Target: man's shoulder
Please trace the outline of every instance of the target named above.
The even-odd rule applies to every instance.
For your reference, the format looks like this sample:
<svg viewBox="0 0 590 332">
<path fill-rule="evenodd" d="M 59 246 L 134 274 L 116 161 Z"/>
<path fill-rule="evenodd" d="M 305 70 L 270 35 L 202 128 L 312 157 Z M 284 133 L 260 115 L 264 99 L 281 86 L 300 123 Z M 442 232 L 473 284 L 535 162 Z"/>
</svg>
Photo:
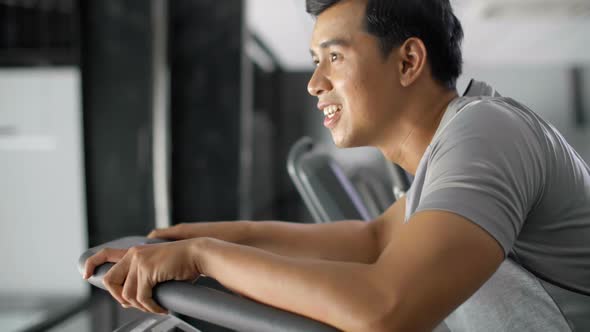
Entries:
<svg viewBox="0 0 590 332">
<path fill-rule="evenodd" d="M 527 140 L 538 136 L 538 131 L 540 119 L 534 112 L 513 99 L 505 97 L 482 97 L 478 98 L 471 98 L 465 107 L 457 112 L 441 131 L 437 138 L 433 141 L 433 145 L 457 142 L 457 140 L 474 139 L 480 139 L 482 143 L 488 143 L 498 141 L 505 141 L 507 136 L 517 139 L 521 138 Z"/>
</svg>

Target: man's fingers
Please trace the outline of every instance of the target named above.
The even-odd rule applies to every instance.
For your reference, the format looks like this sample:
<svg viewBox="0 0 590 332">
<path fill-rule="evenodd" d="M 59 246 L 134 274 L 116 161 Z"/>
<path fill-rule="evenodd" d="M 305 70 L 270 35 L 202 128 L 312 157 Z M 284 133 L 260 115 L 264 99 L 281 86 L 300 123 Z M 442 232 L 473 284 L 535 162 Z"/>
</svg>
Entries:
<svg viewBox="0 0 590 332">
<path fill-rule="evenodd" d="M 131 304 L 137 308 L 143 311 L 147 311 L 147 309 L 142 306 L 137 300 L 137 289 L 138 285 L 137 270 L 136 268 L 132 266 L 126 279 L 123 286 L 122 295 L 123 298 L 126 302 Z"/>
<path fill-rule="evenodd" d="M 125 300 L 122 296 L 122 292 L 123 286 L 120 284 L 114 283 L 109 281 L 105 278 L 103 281 L 104 285 L 107 290 L 119 303 L 125 307 L 131 306 L 131 304 Z"/>
<path fill-rule="evenodd" d="M 105 275 L 103 279 L 103 283 L 106 288 L 109 292 L 117 301 L 123 305 L 130 305 L 130 303 L 124 299 L 122 293 L 124 284 L 126 280 L 127 275 L 129 271 L 129 259 L 124 258 L 112 267 Z"/>
<path fill-rule="evenodd" d="M 168 314 L 168 311 L 163 308 L 156 303 L 152 297 L 152 289 L 154 285 L 151 284 L 145 276 L 145 274 L 140 271 L 138 274 L 138 278 L 139 282 L 138 283 L 139 287 L 137 291 L 137 298 L 141 305 L 149 311 L 153 313 L 162 314 Z"/>
<path fill-rule="evenodd" d="M 148 234 L 148 238 L 156 238 L 165 239 L 176 240 L 180 238 L 180 232 L 178 231 L 178 227 L 174 226 L 172 227 L 160 229 L 156 229 L 152 231 Z"/>
<path fill-rule="evenodd" d="M 86 260 L 83 278 L 88 279 L 93 274 L 96 267 L 108 262 L 116 263 L 121 260 L 127 251 L 127 249 L 118 249 L 106 248 L 101 250 L 97 253 Z"/>
<path fill-rule="evenodd" d="M 160 229 L 156 229 L 154 230 L 153 230 L 146 236 L 151 239 L 154 238 L 160 238 Z"/>
<path fill-rule="evenodd" d="M 148 296 L 141 297 L 140 295 L 138 299 L 143 306 L 148 309 L 148 311 L 153 313 L 165 315 L 169 313 L 168 311 L 158 305 L 153 299 L 150 294 L 149 298 Z"/>
</svg>

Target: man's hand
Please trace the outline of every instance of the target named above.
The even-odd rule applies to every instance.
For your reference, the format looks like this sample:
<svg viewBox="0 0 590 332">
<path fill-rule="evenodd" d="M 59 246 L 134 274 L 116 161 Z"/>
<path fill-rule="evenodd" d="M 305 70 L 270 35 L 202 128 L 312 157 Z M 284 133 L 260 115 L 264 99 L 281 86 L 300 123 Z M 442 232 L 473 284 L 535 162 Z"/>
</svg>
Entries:
<svg viewBox="0 0 590 332">
<path fill-rule="evenodd" d="M 200 237 L 200 236 L 204 236 L 203 228 L 207 227 L 207 224 L 193 223 L 182 223 L 166 228 L 160 229 L 156 229 L 152 231 L 148 234 L 148 238 L 156 238 L 172 240 L 182 240 Z"/>
<path fill-rule="evenodd" d="M 100 251 L 86 261 L 84 278 L 88 280 L 96 267 L 107 262 L 116 263 L 103 278 L 104 285 L 114 298 L 125 308 L 132 306 L 146 312 L 162 314 L 167 314 L 166 310 L 156 304 L 152 297 L 152 288 L 159 283 L 171 280 L 193 280 L 200 275 L 198 265 L 199 239 L 139 246 L 128 249 L 115 249 L 107 248 Z"/>
</svg>

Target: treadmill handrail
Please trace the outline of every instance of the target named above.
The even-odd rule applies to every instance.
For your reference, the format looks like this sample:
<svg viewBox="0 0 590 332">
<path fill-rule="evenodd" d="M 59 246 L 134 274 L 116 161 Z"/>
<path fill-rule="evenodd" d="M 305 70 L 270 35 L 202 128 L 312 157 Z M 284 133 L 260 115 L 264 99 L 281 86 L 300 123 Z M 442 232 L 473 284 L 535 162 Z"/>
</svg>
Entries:
<svg viewBox="0 0 590 332">
<path fill-rule="evenodd" d="M 370 215 L 360 195 L 340 166 L 330 155 L 317 149 L 310 137 L 303 137 L 296 142 L 290 150 L 287 160 L 287 171 L 316 223 L 323 223 L 341 220 L 355 219 L 360 220 L 371 220 Z"/>
<path fill-rule="evenodd" d="M 300 331 L 323 332 L 333 332 L 338 330 L 323 323 L 283 310 L 270 306 L 236 295 L 229 294 L 212 288 L 181 281 L 168 281 L 157 285 L 153 290 L 153 297 L 156 302 L 170 311 L 210 322 L 217 325 L 238 331 L 267 332 L 283 331 L 290 332 Z M 138 245 L 155 243 L 164 241 L 150 239 L 143 237 L 137 236 L 123 238 L 89 249 L 80 256 L 78 263 L 79 272 L 83 273 L 85 263 L 88 258 L 103 248 L 128 248 Z M 102 279 L 114 264 L 106 263 L 95 269 L 94 274 L 87 280 L 94 286 L 105 289 Z"/>
</svg>

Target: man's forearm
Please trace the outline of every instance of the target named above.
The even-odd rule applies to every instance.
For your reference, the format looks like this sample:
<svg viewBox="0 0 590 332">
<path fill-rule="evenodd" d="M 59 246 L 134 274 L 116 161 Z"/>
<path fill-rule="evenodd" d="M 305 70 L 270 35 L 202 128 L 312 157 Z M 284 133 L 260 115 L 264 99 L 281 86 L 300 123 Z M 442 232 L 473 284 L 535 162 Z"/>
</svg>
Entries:
<svg viewBox="0 0 590 332">
<path fill-rule="evenodd" d="M 207 237 L 263 249 L 283 256 L 368 263 L 372 263 L 377 259 L 379 248 L 375 228 L 369 223 L 362 221 L 343 221 L 325 224 L 307 224 L 271 221 L 241 221 L 237 222 L 220 222 L 183 224 L 175 226 L 173 231 L 177 234 L 182 234 L 189 237 Z"/>
<path fill-rule="evenodd" d="M 372 263 L 377 259 L 379 251 L 377 241 L 369 223 L 362 221 L 344 221 L 322 224 L 307 224 L 267 221 L 269 222 L 250 222 L 249 229 L 246 236 L 238 243 L 266 250 L 283 256 L 329 260 L 368 263 Z"/>
<path fill-rule="evenodd" d="M 195 246 L 195 260 L 201 272 L 220 281 L 225 287 L 257 301 L 327 323 L 343 330 L 352 331 L 368 330 L 373 323 L 377 323 L 386 305 L 380 301 L 382 291 L 376 287 L 377 283 L 372 278 L 373 264 L 326 261 L 311 259 L 286 257 L 255 248 L 213 239 L 196 239 L 200 244 Z"/>
</svg>

